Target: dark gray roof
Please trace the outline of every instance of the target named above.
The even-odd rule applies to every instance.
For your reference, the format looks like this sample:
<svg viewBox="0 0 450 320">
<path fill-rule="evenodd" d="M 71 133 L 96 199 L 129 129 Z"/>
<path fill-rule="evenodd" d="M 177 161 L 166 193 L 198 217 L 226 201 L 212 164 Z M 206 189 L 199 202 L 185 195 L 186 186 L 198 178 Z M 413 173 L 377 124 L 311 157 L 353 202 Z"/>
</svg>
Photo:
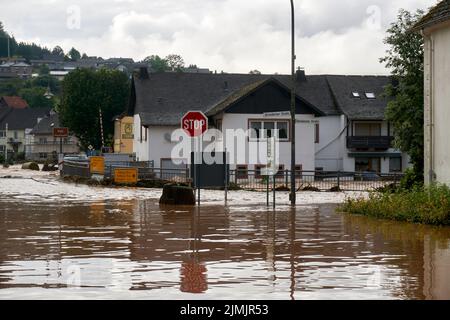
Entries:
<svg viewBox="0 0 450 320">
<path fill-rule="evenodd" d="M 328 75 L 327 79 L 336 102 L 338 108 L 350 119 L 367 120 L 381 120 L 385 119 L 385 111 L 388 101 L 388 100 L 384 95 L 384 88 L 391 83 L 391 77 L 383 76 L 350 76 Z M 375 99 L 368 99 L 364 93 L 374 93 L 376 97 Z M 361 98 L 355 98 L 352 96 L 352 92 L 358 92 Z"/>
<path fill-rule="evenodd" d="M 40 122 L 35 125 L 31 133 L 34 134 L 48 135 L 53 134 L 53 128 L 56 128 L 60 126 L 58 114 L 54 113 L 52 113 L 43 118 Z"/>
<path fill-rule="evenodd" d="M 32 129 L 36 125 L 38 118 L 42 118 L 49 114 L 52 108 L 29 108 L 27 109 L 11 109 L 9 113 L 0 120 L 0 130 L 5 130 L 7 123 L 9 130 L 19 130 Z"/>
<path fill-rule="evenodd" d="M 140 114 L 144 125 L 178 125 L 183 114 L 190 110 L 201 110 L 210 116 L 224 109 L 224 105 L 231 103 L 244 94 L 265 82 L 274 79 L 287 88 L 291 87 L 291 75 L 219 74 L 181 73 L 151 73 L 147 79 L 143 79 L 138 76 L 133 77 L 133 91 L 130 107 L 128 111 L 128 115 Z M 339 115 L 343 113 L 351 118 L 372 119 L 384 119 L 384 110 L 387 102 L 381 95 L 383 88 L 389 81 L 389 77 L 363 76 L 341 76 L 313 75 L 306 77 L 306 81 L 296 81 L 296 93 L 298 97 L 325 115 Z M 353 90 L 359 91 L 363 97 L 363 92 L 374 92 L 378 97 L 374 100 L 368 100 L 364 98 L 356 100 L 351 100 L 351 94 Z"/>
<path fill-rule="evenodd" d="M 442 1 L 432 8 L 430 10 L 413 28 L 413 30 L 419 30 L 424 29 L 443 22 L 450 20 L 450 0 Z"/>
<path fill-rule="evenodd" d="M 269 79 L 274 78 L 284 85 L 290 87 L 291 76 L 285 75 L 263 75 L 241 74 L 212 74 L 190 73 L 152 73 L 147 80 L 134 76 L 134 83 L 136 98 L 133 110 L 129 110 L 129 114 L 140 114 L 149 120 L 147 125 L 177 125 L 182 115 L 190 110 L 199 110 L 206 112 L 232 96 L 246 86 L 250 86 Z M 308 76 L 306 82 L 296 82 L 297 95 L 325 114 L 339 114 L 333 102 L 326 80 L 325 76 Z"/>
</svg>

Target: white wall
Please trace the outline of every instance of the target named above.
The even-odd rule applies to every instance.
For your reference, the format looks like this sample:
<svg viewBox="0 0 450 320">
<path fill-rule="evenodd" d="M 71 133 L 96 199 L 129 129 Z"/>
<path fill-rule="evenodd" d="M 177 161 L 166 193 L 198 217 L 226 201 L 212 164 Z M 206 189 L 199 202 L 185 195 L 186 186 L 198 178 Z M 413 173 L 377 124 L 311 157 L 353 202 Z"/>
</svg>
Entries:
<svg viewBox="0 0 450 320">
<path fill-rule="evenodd" d="M 450 58 L 449 54 L 450 46 L 450 23 L 443 27 L 432 31 L 431 34 L 425 37 L 425 141 L 425 174 L 426 182 L 429 182 L 433 178 L 442 183 L 450 184 L 450 143 L 449 134 L 450 112 Z"/>
<path fill-rule="evenodd" d="M 136 154 L 136 159 L 139 161 L 149 161 L 149 145 L 148 141 L 140 141 L 141 135 L 140 131 L 141 129 L 141 122 L 140 117 L 137 113 L 135 116 L 134 114 L 134 123 L 133 127 L 134 135 L 133 146 L 133 150 Z M 149 134 L 146 135 L 149 137 Z"/>
<path fill-rule="evenodd" d="M 303 170 L 315 170 L 314 142 L 314 123 L 296 123 L 296 165 L 303 165 Z M 222 121 L 222 125 L 223 129 L 242 129 L 247 130 L 249 119 L 256 120 L 269 120 L 262 115 L 252 114 L 224 114 Z M 290 169 L 290 154 L 291 142 L 280 142 L 279 147 L 279 156 L 280 164 L 284 165 L 286 169 Z M 306 120 L 315 120 L 314 115 L 297 115 L 297 119 Z M 283 117 L 270 117 L 270 120 L 287 120 L 289 118 Z M 250 165 L 249 170 L 254 169 L 254 165 Z M 246 140 L 246 146 L 250 147 L 249 142 Z M 238 163 L 242 165 L 246 163 Z M 253 146 L 256 144 L 254 141 Z"/>
<path fill-rule="evenodd" d="M 137 158 L 141 161 L 153 160 L 156 167 L 160 167 L 162 159 L 172 158 L 172 150 L 178 143 L 166 140 L 166 135 L 171 135 L 174 130 L 178 129 L 178 127 L 172 126 L 153 126 L 148 129 L 148 141 L 140 143 L 140 120 L 138 115 L 134 116 L 134 138 L 133 148 Z M 297 163 L 303 165 L 303 170 L 314 170 L 315 166 L 314 147 L 314 123 L 296 123 L 296 129 L 297 151 L 296 155 Z M 222 122 L 223 129 L 239 129 L 248 130 L 248 119 L 254 119 L 269 120 L 261 115 L 249 114 L 225 114 Z M 290 142 L 280 142 L 279 152 L 280 164 L 284 164 L 286 169 L 290 169 Z M 251 148 L 258 144 L 257 142 L 250 142 L 246 138 L 244 142 L 246 150 L 256 150 Z M 298 118 L 309 121 L 315 118 L 311 115 L 299 115 Z M 223 151 L 223 143 L 218 141 L 216 151 Z M 236 164 L 249 164 L 249 170 L 254 169 L 254 165 L 245 162 Z M 272 119 L 286 120 L 286 118 L 278 117 Z M 204 146 L 210 144 L 210 142 L 205 142 Z M 231 169 L 235 169 L 235 165 L 231 165 Z M 265 150 L 262 154 L 266 155 Z M 265 158 L 260 159 L 265 161 Z M 226 151 L 231 152 L 231 150 Z"/>
<path fill-rule="evenodd" d="M 166 134 L 170 136 L 174 130 L 178 129 L 179 127 L 162 126 L 160 127 L 149 127 L 149 143 L 148 141 L 149 148 L 149 160 L 154 161 L 155 167 L 161 167 L 161 159 L 171 158 L 172 149 L 177 143 L 169 141 L 165 138 Z"/>
<path fill-rule="evenodd" d="M 345 138 L 347 133 L 345 121 L 341 121 L 344 116 L 329 116 L 317 118 L 319 121 L 319 143 L 315 144 L 315 167 L 321 167 L 326 171 L 332 171 L 343 170 L 343 156 L 345 145 Z"/>
</svg>

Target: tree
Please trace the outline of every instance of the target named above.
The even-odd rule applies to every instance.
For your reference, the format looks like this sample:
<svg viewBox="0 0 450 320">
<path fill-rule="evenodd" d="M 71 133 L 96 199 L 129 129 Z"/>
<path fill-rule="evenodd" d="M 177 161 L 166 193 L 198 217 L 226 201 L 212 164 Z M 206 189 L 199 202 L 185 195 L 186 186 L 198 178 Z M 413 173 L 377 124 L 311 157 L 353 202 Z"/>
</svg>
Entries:
<svg viewBox="0 0 450 320">
<path fill-rule="evenodd" d="M 79 139 L 84 148 L 91 145 L 98 149 L 102 146 L 99 111 L 101 107 L 102 115 L 102 120 L 105 138 L 114 133 L 114 127 L 113 118 L 124 111 L 127 105 L 130 88 L 129 79 L 125 73 L 115 70 L 110 70 L 102 69 L 97 71 L 89 69 L 76 69 L 66 76 L 62 83 L 62 90 L 63 94 L 59 108 L 60 115 L 63 125 L 69 127 Z"/>
<path fill-rule="evenodd" d="M 252 70 L 248 73 L 254 75 L 259 75 L 262 73 L 260 71 L 255 69 L 256 70 Z"/>
<path fill-rule="evenodd" d="M 53 98 L 49 99 L 45 97 L 46 89 L 42 87 L 34 87 L 30 88 L 24 88 L 19 90 L 19 94 L 23 99 L 27 101 L 27 102 L 31 108 L 44 107 L 49 107 L 53 108 L 54 106 L 54 102 Z"/>
<path fill-rule="evenodd" d="M 150 66 L 154 72 L 164 72 L 170 70 L 170 68 L 166 60 L 164 59 L 163 59 L 157 55 L 152 55 L 147 57 L 141 62 L 147 63 Z"/>
<path fill-rule="evenodd" d="M 173 54 L 169 54 L 171 55 L 166 56 L 165 60 L 166 60 L 170 70 L 175 71 L 182 71 L 182 70 L 184 67 L 184 62 L 183 58 L 179 55 Z"/>
<path fill-rule="evenodd" d="M 72 61 L 77 61 L 81 59 L 81 55 L 79 51 L 72 47 L 72 48 L 68 53 L 68 58 Z"/>
<path fill-rule="evenodd" d="M 88 59 L 89 58 L 87 54 L 85 53 L 83 53 L 81 58 L 84 59 Z"/>
<path fill-rule="evenodd" d="M 41 75 L 49 75 L 50 71 L 50 70 L 47 64 L 45 64 L 41 65 L 38 69 L 38 74 Z"/>
<path fill-rule="evenodd" d="M 423 134 L 424 112 L 424 99 L 423 95 L 424 89 L 424 68 L 423 63 L 424 51 L 423 37 L 419 34 L 410 31 L 412 27 L 423 15 L 423 11 L 418 11 L 415 13 L 411 13 L 405 10 L 400 10 L 397 21 L 393 23 L 387 31 L 388 35 L 383 42 L 389 45 L 386 56 L 380 59 L 391 71 L 394 82 L 386 87 L 386 95 L 392 99 L 388 104 L 386 112 L 386 118 L 393 125 L 395 138 L 395 146 L 404 152 L 409 153 L 415 174 L 423 180 L 424 150 L 424 138 Z"/>
<path fill-rule="evenodd" d="M 52 50 L 51 54 L 56 56 L 63 57 L 65 56 L 64 50 L 59 46 L 57 46 Z"/>
</svg>

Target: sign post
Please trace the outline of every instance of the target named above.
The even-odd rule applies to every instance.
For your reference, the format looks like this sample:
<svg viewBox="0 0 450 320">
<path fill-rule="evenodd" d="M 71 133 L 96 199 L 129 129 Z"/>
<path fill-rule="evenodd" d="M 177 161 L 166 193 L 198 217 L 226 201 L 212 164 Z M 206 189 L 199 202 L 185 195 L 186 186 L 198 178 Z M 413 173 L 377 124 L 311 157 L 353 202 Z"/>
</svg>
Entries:
<svg viewBox="0 0 450 320">
<path fill-rule="evenodd" d="M 63 155 L 63 146 L 62 141 L 63 138 L 67 138 L 69 134 L 68 133 L 68 128 L 66 127 L 62 127 L 58 128 L 53 128 L 53 137 L 56 138 L 60 138 L 60 149 L 59 154 Z"/>
<path fill-rule="evenodd" d="M 182 117 L 181 122 L 181 127 L 186 133 L 189 137 L 194 138 L 194 163 L 192 164 L 194 167 L 193 179 L 195 183 L 195 189 L 197 190 L 198 204 L 200 206 L 200 188 L 199 184 L 200 172 L 197 172 L 197 163 L 202 163 L 204 159 L 198 159 L 197 152 L 201 157 L 201 148 L 202 150 L 201 141 L 201 137 L 208 129 L 208 120 L 204 113 L 200 111 L 189 111 Z M 196 152 L 197 145 L 198 143 L 198 151 Z"/>
</svg>

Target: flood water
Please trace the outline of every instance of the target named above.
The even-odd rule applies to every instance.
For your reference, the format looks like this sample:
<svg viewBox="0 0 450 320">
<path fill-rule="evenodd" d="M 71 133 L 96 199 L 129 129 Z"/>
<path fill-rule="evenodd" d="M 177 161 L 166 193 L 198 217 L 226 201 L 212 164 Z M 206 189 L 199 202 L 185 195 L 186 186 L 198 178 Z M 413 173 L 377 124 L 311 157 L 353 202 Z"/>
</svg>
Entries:
<svg viewBox="0 0 450 320">
<path fill-rule="evenodd" d="M 79 298 L 152 299 L 450 299 L 450 228 L 441 228 L 378 220 L 336 213 L 334 205 L 306 206 L 292 210 L 288 207 L 278 208 L 276 212 L 257 206 L 206 206 L 199 208 L 180 208 L 160 207 L 156 200 L 137 201 L 99 202 L 85 204 L 0 202 L 0 299 L 75 299 Z"/>
</svg>

